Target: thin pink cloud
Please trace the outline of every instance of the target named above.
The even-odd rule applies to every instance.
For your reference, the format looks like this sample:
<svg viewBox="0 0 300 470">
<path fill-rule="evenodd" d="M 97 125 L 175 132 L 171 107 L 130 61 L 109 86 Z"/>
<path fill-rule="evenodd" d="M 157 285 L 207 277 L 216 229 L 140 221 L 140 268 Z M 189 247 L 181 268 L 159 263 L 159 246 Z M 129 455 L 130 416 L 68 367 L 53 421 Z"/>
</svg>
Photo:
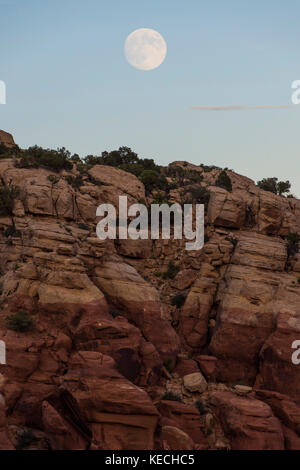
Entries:
<svg viewBox="0 0 300 470">
<path fill-rule="evenodd" d="M 226 106 L 193 106 L 190 108 L 194 110 L 215 111 L 237 110 L 235 111 L 243 110 L 257 110 L 278 109 L 287 109 L 295 107 L 291 105 L 256 105 L 252 106 L 248 105 L 230 105 Z"/>
</svg>

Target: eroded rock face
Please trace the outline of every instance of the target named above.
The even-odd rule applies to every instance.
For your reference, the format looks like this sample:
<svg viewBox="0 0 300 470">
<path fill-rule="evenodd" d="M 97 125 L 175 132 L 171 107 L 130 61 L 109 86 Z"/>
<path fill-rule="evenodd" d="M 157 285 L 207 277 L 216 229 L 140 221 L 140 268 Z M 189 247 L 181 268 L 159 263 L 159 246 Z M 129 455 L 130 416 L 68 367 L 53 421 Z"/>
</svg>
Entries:
<svg viewBox="0 0 300 470">
<path fill-rule="evenodd" d="M 300 323 L 298 318 L 290 312 L 284 312 L 278 316 L 276 329 L 268 338 L 264 344 L 260 352 L 260 359 L 259 372 L 255 383 L 258 388 L 263 388 L 280 392 L 286 394 L 295 399 L 299 399 L 300 385 L 299 387 L 300 371 L 299 366 L 293 364 L 291 354 L 294 350 L 290 348 L 294 342 L 299 340 L 300 328 Z"/>
<path fill-rule="evenodd" d="M 9 133 L 2 130 L 0 130 L 0 144 L 3 144 L 8 147 L 14 147 L 15 145 L 14 139 L 12 135 Z"/>
<path fill-rule="evenodd" d="M 211 190 L 211 193 L 208 211 L 208 217 L 209 223 L 219 226 L 235 228 L 239 228 L 243 226 L 245 222 L 246 216 L 246 203 L 234 194 L 229 193 L 225 189 L 213 187 Z"/>
<path fill-rule="evenodd" d="M 134 385 L 123 377 L 116 369 L 113 359 L 98 352 L 85 351 L 75 354 L 71 359 L 68 372 L 64 377 L 63 384 L 77 401 L 86 421 L 92 431 L 94 439 L 107 449 L 127 450 L 152 449 L 153 445 L 154 432 L 158 419 L 158 413 L 146 392 Z"/>
<path fill-rule="evenodd" d="M 76 330 L 75 337 L 76 344 L 78 348 L 92 351 L 97 351 L 108 355 L 114 358 L 118 370 L 128 379 L 134 383 L 144 385 L 155 384 L 161 376 L 162 360 L 154 345 L 150 342 L 144 339 L 139 329 L 130 323 L 122 316 L 118 316 L 114 319 L 109 315 L 102 315 L 97 317 L 93 315 L 84 315 L 81 320 Z"/>
<path fill-rule="evenodd" d="M 211 404 L 215 407 L 225 433 L 231 437 L 231 448 L 234 450 L 253 450 L 262 449 L 277 450 L 284 449 L 284 438 L 280 422 L 274 416 L 270 407 L 266 404 L 253 398 L 241 398 L 236 396 L 230 392 L 213 392 L 210 398 Z"/>
<path fill-rule="evenodd" d="M 224 284 L 220 284 L 217 323 L 209 348 L 212 353 L 219 359 L 218 365 L 219 377 L 231 381 L 242 380 L 252 385 L 258 373 L 258 365 L 261 359 L 263 369 L 265 360 L 262 355 L 270 338 L 280 336 L 281 322 L 286 321 L 284 342 L 286 350 L 286 372 L 293 376 L 295 381 L 298 375 L 291 361 L 291 345 L 298 332 L 297 328 L 299 311 L 300 293 L 296 283 L 295 275 L 284 271 L 286 256 L 284 247 L 281 241 L 274 241 L 264 237 L 254 235 L 251 240 L 249 233 L 243 234 L 232 257 L 232 262 L 224 277 Z M 271 360 L 274 371 L 281 361 Z M 268 386 L 274 387 L 270 382 Z"/>
<path fill-rule="evenodd" d="M 53 450 L 86 450 L 88 447 L 88 442 L 78 431 L 78 430 L 62 417 L 55 408 L 50 405 L 46 400 L 42 405 L 42 411 L 43 427 L 49 439 L 51 448 Z"/>
<path fill-rule="evenodd" d="M 296 245 L 284 239 L 289 233 L 300 234 L 300 200 L 284 198 L 261 190 L 249 179 L 228 170 L 232 183 L 232 193 L 214 186 L 220 170 L 216 168 L 206 171 L 201 167 L 183 162 L 173 163 L 186 171 L 194 171 L 203 177 L 200 185 L 211 194 L 206 215 L 206 237 L 203 249 L 195 252 L 185 250 L 185 240 L 99 240 L 96 235 L 96 208 L 102 203 L 118 204 L 119 195 L 127 195 L 129 204 L 145 200 L 149 204 L 156 195 L 145 196 L 144 186 L 135 176 L 113 167 L 98 165 L 81 174 L 75 163 L 71 171 L 55 172 L 41 168 L 17 169 L 12 159 L 1 159 L 0 174 L 3 184 L 19 186 L 11 214 L 0 218 L 0 341 L 5 341 L 7 364 L 0 364 L 0 449 L 19 447 L 18 437 L 27 432 L 32 441 L 27 448 L 46 449 L 163 449 L 167 450 L 236 449 L 300 449 L 299 365 L 292 364 L 292 342 L 300 340 L 300 255 Z M 14 331 L 7 328 L 6 317 L 22 311 L 30 315 L 34 325 L 27 331 Z M 182 203 L 187 181 L 168 179 L 179 187 L 169 193 L 170 200 Z M 14 140 L 0 132 L 0 141 L 12 146 Z M 72 186 L 72 177 L 82 177 L 81 187 Z"/>
<path fill-rule="evenodd" d="M 159 403 L 158 409 L 162 417 L 161 422 L 162 426 L 173 426 L 177 427 L 185 432 L 194 442 L 196 444 L 204 446 L 207 446 L 207 442 L 203 431 L 204 425 L 199 412 L 195 407 L 183 404 L 175 401 L 170 401 L 164 400 Z"/>
<path fill-rule="evenodd" d="M 300 450 L 300 410 L 298 405 L 288 396 L 265 390 L 256 390 L 256 397 L 265 402 L 270 406 L 275 416 L 281 421 L 287 449 L 292 450 Z"/>
<path fill-rule="evenodd" d="M 137 272 L 134 268 L 115 257 L 115 258 L 103 262 L 103 264 L 95 269 L 95 274 L 94 281 L 105 294 L 112 304 L 122 309 L 129 320 L 133 322 L 143 333 L 146 339 L 154 345 L 164 360 L 174 360 L 179 350 L 179 340 L 175 331 L 167 322 L 162 319 L 161 314 L 160 299 L 157 290 L 146 282 Z"/>
</svg>

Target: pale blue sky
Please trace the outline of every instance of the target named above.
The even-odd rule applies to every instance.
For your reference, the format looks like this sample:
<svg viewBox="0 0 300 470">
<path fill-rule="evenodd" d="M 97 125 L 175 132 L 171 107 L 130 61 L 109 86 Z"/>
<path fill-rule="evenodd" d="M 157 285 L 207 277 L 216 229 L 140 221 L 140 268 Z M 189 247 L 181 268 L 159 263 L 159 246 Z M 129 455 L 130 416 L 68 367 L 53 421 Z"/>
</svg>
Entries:
<svg viewBox="0 0 300 470">
<path fill-rule="evenodd" d="M 293 192 L 300 196 L 300 105 L 290 109 L 227 111 L 217 112 L 190 110 L 195 105 L 291 105 L 291 82 L 300 78 L 300 0 L 251 0 L 212 0 L 208 1 L 194 0 L 109 0 L 0 0 L 0 80 L 5 80 L 7 87 L 7 105 L 0 105 L 0 128 L 13 133 L 18 144 L 23 147 L 35 144 L 50 147 L 64 146 L 83 156 L 90 153 L 96 154 L 125 145 L 130 146 L 142 156 L 154 158 L 161 165 L 179 159 L 231 168 L 256 180 L 269 175 L 291 180 Z M 169 48 L 165 62 L 156 70 L 145 72 L 134 69 L 125 60 L 123 48 L 127 35 L 134 30 L 143 27 L 157 29 L 164 37 Z"/>
</svg>

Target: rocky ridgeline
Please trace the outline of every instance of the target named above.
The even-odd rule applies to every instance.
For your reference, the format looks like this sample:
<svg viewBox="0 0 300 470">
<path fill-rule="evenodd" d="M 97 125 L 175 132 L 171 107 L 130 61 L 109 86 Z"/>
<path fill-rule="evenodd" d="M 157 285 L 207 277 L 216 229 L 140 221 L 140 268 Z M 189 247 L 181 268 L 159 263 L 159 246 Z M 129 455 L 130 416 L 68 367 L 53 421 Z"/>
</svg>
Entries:
<svg viewBox="0 0 300 470">
<path fill-rule="evenodd" d="M 292 342 L 300 339 L 300 253 L 290 249 L 285 237 L 292 233 L 300 233 L 300 201 L 294 198 L 285 198 L 259 189 L 252 180 L 228 170 L 232 185 L 232 192 L 213 185 L 221 170 L 206 171 L 201 167 L 177 161 L 170 165 L 199 172 L 203 179 L 199 185 L 211 193 L 206 216 L 206 243 L 201 251 L 185 251 L 185 240 L 129 240 L 101 241 L 96 236 L 96 207 L 107 202 L 117 205 L 119 195 L 127 195 L 130 203 L 152 199 L 138 178 L 117 168 L 103 165 L 94 165 L 77 188 L 71 184 L 79 173 L 75 163 L 72 170 L 57 173 L 41 168 L 16 168 L 13 159 L 0 159 L 0 175 L 3 186 L 18 187 L 11 214 L 0 218 L 1 284 L 0 338 L 6 342 L 8 364 L 0 366 L 0 449 L 26 448 L 45 449 L 300 449 L 300 366 L 291 364 Z M 30 316 L 33 326 L 22 332 L 9 328 L 6 318 L 17 313 Z M 170 201 L 181 202 L 185 182 L 170 192 Z"/>
</svg>

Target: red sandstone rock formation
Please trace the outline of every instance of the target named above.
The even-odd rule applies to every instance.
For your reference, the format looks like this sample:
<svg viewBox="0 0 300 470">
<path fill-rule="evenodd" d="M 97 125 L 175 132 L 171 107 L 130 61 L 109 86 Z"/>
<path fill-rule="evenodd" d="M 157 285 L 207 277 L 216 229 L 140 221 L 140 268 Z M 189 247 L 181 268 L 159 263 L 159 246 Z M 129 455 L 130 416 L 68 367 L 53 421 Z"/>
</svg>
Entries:
<svg viewBox="0 0 300 470">
<path fill-rule="evenodd" d="M 0 449 L 22 448 L 23 436 L 27 436 L 26 448 L 49 449 L 300 449 L 300 367 L 291 362 L 293 340 L 300 340 L 300 252 L 288 252 L 286 235 L 300 232 L 300 200 L 284 198 L 261 190 L 249 179 L 228 170 L 233 188 L 232 193 L 213 185 L 220 170 L 205 172 L 202 167 L 176 162 L 172 165 L 199 172 L 204 180 L 199 184 L 211 193 L 206 216 L 206 244 L 200 252 L 185 251 L 185 240 L 99 240 L 95 234 L 97 205 L 109 202 L 117 204 L 119 195 L 128 195 L 130 204 L 146 198 L 143 185 L 135 176 L 113 167 L 96 165 L 88 169 L 79 188 L 74 188 L 67 177 L 80 175 L 76 165 L 71 170 L 58 173 L 42 168 L 16 168 L 13 159 L 1 159 L 0 174 L 3 185 L 20 187 L 11 214 L 0 217 L 0 251 L 1 283 L 0 340 L 5 341 L 7 350 L 7 365 L 0 365 Z M 5 318 L 24 309 L 33 319 L 33 327 L 27 332 L 8 330 Z M 165 276 L 170 260 L 180 267 L 178 274 L 172 278 Z M 170 192 L 171 200 L 181 202 L 184 186 Z M 13 147 L 13 138 L 0 130 L 0 142 Z M 172 301 L 179 294 L 185 301 L 181 307 Z"/>
</svg>

